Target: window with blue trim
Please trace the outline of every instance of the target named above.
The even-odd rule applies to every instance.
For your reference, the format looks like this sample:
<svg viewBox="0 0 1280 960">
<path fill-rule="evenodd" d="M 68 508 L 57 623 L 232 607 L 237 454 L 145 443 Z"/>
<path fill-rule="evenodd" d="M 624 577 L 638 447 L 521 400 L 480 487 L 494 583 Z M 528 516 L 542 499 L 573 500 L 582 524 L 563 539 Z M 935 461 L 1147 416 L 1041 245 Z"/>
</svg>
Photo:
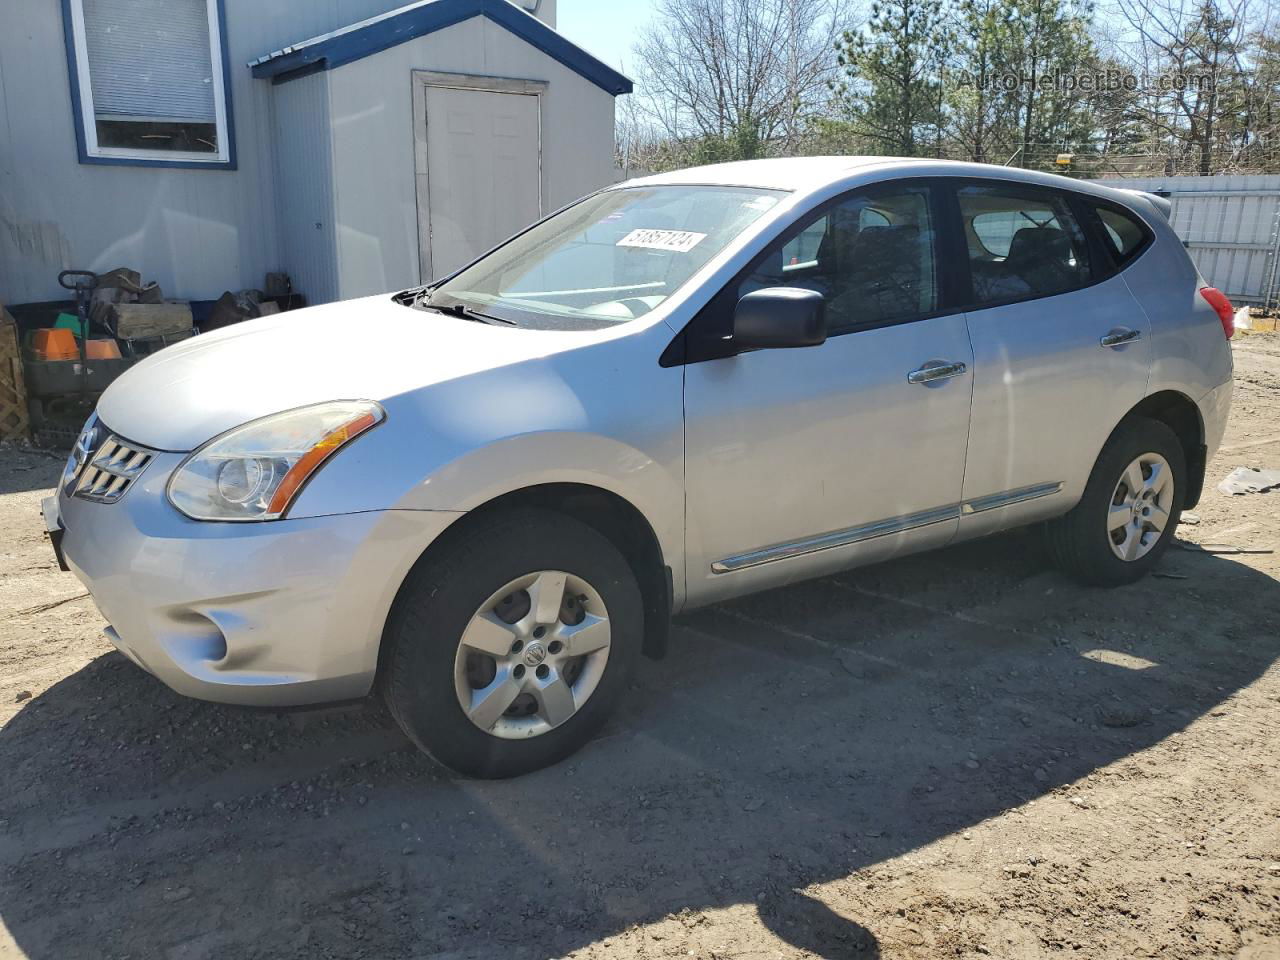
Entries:
<svg viewBox="0 0 1280 960">
<path fill-rule="evenodd" d="M 64 0 L 72 81 L 82 159 L 86 162 L 226 166 L 233 164 L 229 101 L 220 0 Z"/>
</svg>

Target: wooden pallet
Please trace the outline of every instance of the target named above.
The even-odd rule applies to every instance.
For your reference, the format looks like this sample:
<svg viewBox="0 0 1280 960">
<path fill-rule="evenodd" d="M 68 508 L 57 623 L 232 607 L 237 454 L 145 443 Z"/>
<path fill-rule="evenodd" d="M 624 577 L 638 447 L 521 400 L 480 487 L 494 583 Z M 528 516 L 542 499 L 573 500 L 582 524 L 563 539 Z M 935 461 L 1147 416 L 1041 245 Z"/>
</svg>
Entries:
<svg viewBox="0 0 1280 960">
<path fill-rule="evenodd" d="M 27 401 L 16 321 L 0 304 L 0 439 L 29 439 L 29 425 Z"/>
<path fill-rule="evenodd" d="M 163 336 L 176 336 L 189 334 L 193 326 L 193 315 L 188 303 L 160 303 L 154 304 L 132 303 L 113 304 L 108 308 L 112 321 L 112 327 L 119 338 L 125 340 L 141 339 Z"/>
</svg>

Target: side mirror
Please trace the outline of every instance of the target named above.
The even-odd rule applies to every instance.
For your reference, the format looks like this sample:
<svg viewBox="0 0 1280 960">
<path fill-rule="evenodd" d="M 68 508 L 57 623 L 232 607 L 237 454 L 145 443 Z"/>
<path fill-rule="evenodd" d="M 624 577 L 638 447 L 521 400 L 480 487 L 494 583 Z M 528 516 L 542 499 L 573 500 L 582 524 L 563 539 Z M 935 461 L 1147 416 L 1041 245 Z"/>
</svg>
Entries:
<svg viewBox="0 0 1280 960">
<path fill-rule="evenodd" d="M 815 346 L 824 343 L 826 338 L 825 299 L 822 294 L 808 289 L 785 287 L 773 287 L 754 291 L 741 298 L 735 309 L 732 343 L 740 348 L 785 348 Z"/>
</svg>

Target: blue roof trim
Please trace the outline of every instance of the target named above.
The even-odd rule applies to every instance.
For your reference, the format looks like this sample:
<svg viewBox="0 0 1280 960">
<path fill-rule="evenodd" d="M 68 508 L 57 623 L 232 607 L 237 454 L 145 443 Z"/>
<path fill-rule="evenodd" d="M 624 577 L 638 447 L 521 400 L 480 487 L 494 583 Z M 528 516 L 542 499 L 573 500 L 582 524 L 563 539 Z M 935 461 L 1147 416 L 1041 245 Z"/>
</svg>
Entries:
<svg viewBox="0 0 1280 960">
<path fill-rule="evenodd" d="M 633 81 L 594 57 L 533 16 L 506 0 L 426 0 L 350 27 L 285 48 L 249 64 L 254 77 L 271 79 L 278 84 L 321 70 L 328 70 L 477 16 L 485 16 L 611 94 L 618 95 L 632 93 Z"/>
</svg>

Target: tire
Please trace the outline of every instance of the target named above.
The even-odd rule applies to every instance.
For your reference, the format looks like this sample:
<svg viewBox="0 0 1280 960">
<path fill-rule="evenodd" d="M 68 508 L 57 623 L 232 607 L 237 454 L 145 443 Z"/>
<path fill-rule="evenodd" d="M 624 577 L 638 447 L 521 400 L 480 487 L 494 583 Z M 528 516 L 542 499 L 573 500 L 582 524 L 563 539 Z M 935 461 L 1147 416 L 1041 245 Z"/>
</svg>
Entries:
<svg viewBox="0 0 1280 960">
<path fill-rule="evenodd" d="M 520 508 L 493 514 L 458 532 L 413 568 L 397 596 L 384 635 L 382 689 L 389 710 L 407 736 L 434 759 L 461 774 L 483 778 L 509 778 L 553 764 L 578 750 L 599 731 L 625 691 L 641 648 L 644 629 L 641 593 L 628 562 L 607 538 L 573 517 L 544 509 Z M 564 578 L 559 616 L 546 613 L 555 595 L 560 576 Z M 574 643 L 585 649 L 604 638 L 605 646 L 573 658 Z M 505 710 L 499 705 L 517 685 L 522 690 Z M 488 702 L 485 691 L 499 694 Z M 481 726 L 496 716 L 489 730 Z"/>
<path fill-rule="evenodd" d="M 1063 572 L 1081 583 L 1098 586 L 1118 586 L 1134 582 L 1149 573 L 1167 549 L 1179 522 L 1187 486 L 1187 471 L 1183 447 L 1171 428 L 1160 422 L 1136 416 L 1121 423 L 1103 447 L 1080 501 L 1069 513 L 1047 524 L 1047 541 L 1051 557 Z M 1131 502 L 1126 471 L 1137 462 L 1144 492 Z M 1166 465 L 1172 490 L 1150 491 L 1147 486 Z M 1112 529 L 1123 520 L 1127 508 L 1131 519 Z M 1157 530 L 1153 525 L 1163 517 L 1163 527 Z M 1145 508 L 1148 517 L 1139 516 Z"/>
</svg>

